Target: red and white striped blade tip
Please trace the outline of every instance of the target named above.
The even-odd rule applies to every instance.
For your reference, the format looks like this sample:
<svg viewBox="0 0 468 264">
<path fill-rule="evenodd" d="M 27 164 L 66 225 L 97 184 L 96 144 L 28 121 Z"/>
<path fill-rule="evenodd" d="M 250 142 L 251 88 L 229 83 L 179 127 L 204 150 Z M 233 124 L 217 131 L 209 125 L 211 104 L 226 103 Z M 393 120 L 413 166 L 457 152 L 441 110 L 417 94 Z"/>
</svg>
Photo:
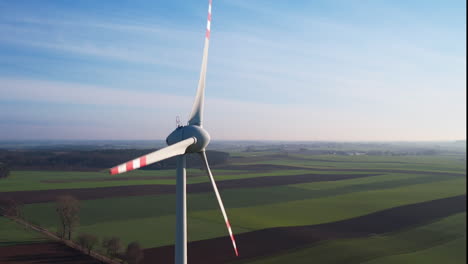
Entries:
<svg viewBox="0 0 468 264">
<path fill-rule="evenodd" d="M 232 231 L 231 226 L 228 220 L 226 218 L 225 220 L 226 226 L 228 230 L 233 246 L 236 256 L 239 256 L 236 244 L 234 235 Z"/>
<path fill-rule="evenodd" d="M 211 13 L 212 5 L 212 1 L 210 0 L 209 3 L 208 15 L 207 20 L 206 34 L 206 38 L 209 40 L 210 39 L 211 27 Z"/>
<path fill-rule="evenodd" d="M 146 162 L 147 159 L 146 156 L 145 156 L 138 158 L 120 165 L 114 167 L 109 170 L 110 174 L 113 175 L 130 171 L 147 165 Z"/>
<path fill-rule="evenodd" d="M 236 256 L 239 256 L 235 241 L 234 237 L 232 234 L 231 238 L 234 248 L 234 249 Z"/>
</svg>

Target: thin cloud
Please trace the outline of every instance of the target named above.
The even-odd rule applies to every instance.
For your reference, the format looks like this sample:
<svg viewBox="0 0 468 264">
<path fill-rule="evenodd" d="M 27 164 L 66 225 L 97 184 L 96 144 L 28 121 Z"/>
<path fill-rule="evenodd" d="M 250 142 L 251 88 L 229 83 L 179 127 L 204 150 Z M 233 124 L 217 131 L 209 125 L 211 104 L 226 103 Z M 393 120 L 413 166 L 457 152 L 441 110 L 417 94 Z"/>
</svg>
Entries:
<svg viewBox="0 0 468 264">
<path fill-rule="evenodd" d="M 466 132 L 466 42 L 457 27 L 437 26 L 437 21 L 415 18 L 406 22 L 387 23 L 398 14 L 410 20 L 397 4 L 351 3 L 343 0 L 337 9 L 347 9 L 348 13 L 340 17 L 310 9 L 315 3 L 305 3 L 300 11 L 292 5 L 281 9 L 281 3 L 229 0 L 217 6 L 211 44 L 208 79 L 206 120 L 213 136 L 226 139 L 365 140 L 443 139 L 463 137 Z M 102 15 L 91 17 L 83 12 L 72 13 L 70 19 L 63 20 L 52 14 L 50 18 L 24 15 L 13 17 L 0 16 L 0 44 L 16 52 L 0 52 L 0 57 L 6 66 L 0 73 L 0 100 L 14 102 L 42 102 L 47 118 L 35 115 L 33 109 L 23 109 L 3 127 L 2 137 L 15 134 L 15 129 L 31 135 L 45 133 L 54 126 L 65 137 L 111 138 L 163 138 L 173 127 L 173 116 L 180 114 L 183 120 L 189 114 L 198 77 L 204 29 L 178 17 L 165 21 L 146 17 L 110 16 L 101 10 Z M 94 106 L 100 110 L 95 114 L 83 109 L 82 115 L 58 104 L 74 104 L 78 109 Z M 82 133 L 75 133 L 64 126 L 73 119 L 82 125 Z M 63 109 L 61 115 L 49 108 Z M 383 20 L 373 19 L 380 14 Z M 58 134 L 49 130 L 51 137 Z M 388 5 L 398 7 L 386 9 Z"/>
<path fill-rule="evenodd" d="M 229 139 L 312 140 L 404 140 L 409 135 L 422 140 L 446 139 L 448 134 L 453 139 L 462 137 L 459 130 L 449 129 L 458 126 L 460 116 L 456 115 L 450 118 L 444 117 L 444 113 L 438 110 L 430 112 L 422 111 L 383 111 L 379 109 L 356 108 L 350 111 L 329 107 L 293 104 L 279 106 L 274 104 L 257 103 L 208 97 L 206 101 L 206 124 L 212 134 L 218 138 Z M 193 100 L 191 96 L 175 96 L 151 92 L 132 92 L 115 90 L 110 88 L 33 80 L 1 80 L 0 94 L 4 100 L 14 100 L 53 103 L 65 103 L 83 105 L 84 110 L 87 104 L 104 107 L 125 108 L 118 111 L 96 112 L 88 123 L 82 119 L 80 123 L 84 128 L 80 138 L 85 137 L 96 139 L 160 139 L 173 128 L 173 119 L 170 115 L 182 114 L 182 120 L 186 121 Z M 0 136 L 7 138 L 18 129 L 24 129 L 28 127 L 26 123 L 14 124 L 9 123 Z M 60 123 L 43 125 L 32 123 L 30 131 L 38 130 L 43 132 L 54 127 L 63 127 Z M 68 134 L 62 129 L 62 138 L 74 138 L 75 132 Z M 59 113 L 50 113 L 49 123 Z M 441 120 L 437 126 L 433 122 L 434 118 Z M 394 118 L 404 113 L 407 118 Z M 409 127 L 401 131 L 394 128 Z M 415 122 L 419 129 L 412 128 Z M 426 129 L 423 135 L 420 128 Z M 97 130 L 91 130 L 94 124 Z M 427 115 L 421 117 L 422 112 Z"/>
</svg>

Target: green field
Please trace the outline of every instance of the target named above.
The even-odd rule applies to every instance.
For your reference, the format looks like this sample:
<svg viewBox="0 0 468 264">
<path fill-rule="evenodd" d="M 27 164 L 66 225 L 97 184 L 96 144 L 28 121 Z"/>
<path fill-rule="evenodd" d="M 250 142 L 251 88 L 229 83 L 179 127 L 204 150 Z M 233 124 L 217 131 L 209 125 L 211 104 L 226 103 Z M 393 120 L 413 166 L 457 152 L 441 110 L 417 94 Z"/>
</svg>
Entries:
<svg viewBox="0 0 468 264">
<path fill-rule="evenodd" d="M 146 171 L 142 170 L 138 170 L 115 176 L 110 175 L 106 172 L 79 172 L 57 171 L 13 171 L 10 177 L 3 179 L 0 188 L 0 192 L 38 190 L 63 189 L 88 188 L 109 187 L 139 185 L 158 184 L 171 185 L 175 184 L 175 170 Z M 221 180 L 248 178 L 266 176 L 289 175 L 297 175 L 311 172 L 300 168 L 296 170 L 281 170 L 255 173 L 239 170 L 232 171 L 228 170 L 220 170 L 214 169 L 212 174 L 216 175 L 216 179 Z M 198 169 L 188 169 L 186 173 L 190 176 L 186 179 L 188 184 L 195 183 L 209 182 L 209 178 Z M 126 179 L 128 177 L 134 177 L 138 179 Z M 324 172 L 323 174 L 334 172 Z M 124 176 L 126 180 L 121 180 Z"/>
<path fill-rule="evenodd" d="M 385 235 L 378 235 L 367 238 L 359 239 L 342 239 L 333 241 L 329 241 L 316 245 L 277 256 L 267 257 L 249 263 L 257 264 L 304 263 L 347 263 L 352 264 L 356 263 L 375 264 L 424 263 L 466 263 L 466 213 L 462 213 L 447 217 L 433 223 L 417 227 L 412 229 Z"/>
<path fill-rule="evenodd" d="M 24 227 L 16 223 L 11 220 L 4 217 L 0 217 L 0 246 L 5 246 L 21 244 L 33 243 L 42 242 L 48 240 L 44 236 L 34 231 Z"/>
<path fill-rule="evenodd" d="M 252 153 L 232 153 L 231 166 L 250 164 L 268 164 L 292 166 L 296 168 L 276 170 L 214 170 L 216 181 L 259 177 L 310 174 L 345 174 L 360 173 L 345 170 L 366 169 L 369 174 L 379 170 L 406 170 L 426 173 L 380 172 L 378 176 L 334 181 L 329 181 L 251 188 L 226 189 L 221 192 L 234 232 L 238 234 L 267 228 L 321 224 L 356 217 L 399 206 L 466 194 L 465 161 L 456 156 L 390 156 L 386 157 L 360 156 L 309 155 L 293 154 L 286 156 L 275 156 L 270 153 Z M 371 263 L 463 263 L 462 259 L 466 258 L 465 243 L 465 233 L 466 213 L 460 213 L 422 226 L 383 235 L 357 239 L 343 239 L 325 242 L 272 256 L 249 260 L 241 263 Z M 101 237 L 118 236 L 126 243 L 137 240 L 146 248 L 173 244 L 175 225 L 175 195 L 119 197 L 81 201 L 80 223 L 75 233 L 92 233 Z M 134 177 L 138 179 L 118 180 L 104 172 L 78 172 L 14 171 L 10 177 L 1 181 L 0 191 L 65 189 L 154 184 L 174 184 L 174 170 L 160 171 L 138 171 L 122 175 L 117 177 Z M 226 236 L 227 232 L 213 193 L 188 194 L 188 225 L 190 241 Z M 55 213 L 55 202 L 24 205 L 23 215 L 27 220 L 53 231 L 57 231 L 58 219 Z M 5 222 L 0 222 L 0 235 L 5 234 L 5 241 L 33 241 L 24 233 L 9 232 Z M 199 169 L 190 169 L 188 183 L 208 182 L 207 178 Z M 452 172 L 460 175 L 430 174 L 432 172 Z M 314 171 L 309 168 L 328 168 L 330 171 Z M 337 250 L 341 254 L 326 254 Z"/>
</svg>

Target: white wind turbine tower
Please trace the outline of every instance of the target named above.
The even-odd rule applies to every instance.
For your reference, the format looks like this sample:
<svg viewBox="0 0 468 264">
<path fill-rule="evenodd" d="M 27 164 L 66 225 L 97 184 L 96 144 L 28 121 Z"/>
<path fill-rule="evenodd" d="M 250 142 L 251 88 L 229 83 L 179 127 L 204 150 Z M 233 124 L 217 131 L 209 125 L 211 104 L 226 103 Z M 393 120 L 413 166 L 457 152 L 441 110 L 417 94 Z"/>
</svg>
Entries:
<svg viewBox="0 0 468 264">
<path fill-rule="evenodd" d="M 204 96 L 209 44 L 210 36 L 211 12 L 212 0 L 209 0 L 208 19 L 200 77 L 196 95 L 191 114 L 187 126 L 179 126 L 167 137 L 166 141 L 169 146 L 109 169 L 112 175 L 122 173 L 149 165 L 153 163 L 177 156 L 176 200 L 176 229 L 175 264 L 187 264 L 187 229 L 186 206 L 186 154 L 191 153 L 199 153 L 212 185 L 232 242 L 237 257 L 238 253 L 233 233 L 222 201 L 219 192 L 208 163 L 205 151 L 206 147 L 209 143 L 210 137 L 207 131 L 202 128 L 203 120 Z"/>
</svg>

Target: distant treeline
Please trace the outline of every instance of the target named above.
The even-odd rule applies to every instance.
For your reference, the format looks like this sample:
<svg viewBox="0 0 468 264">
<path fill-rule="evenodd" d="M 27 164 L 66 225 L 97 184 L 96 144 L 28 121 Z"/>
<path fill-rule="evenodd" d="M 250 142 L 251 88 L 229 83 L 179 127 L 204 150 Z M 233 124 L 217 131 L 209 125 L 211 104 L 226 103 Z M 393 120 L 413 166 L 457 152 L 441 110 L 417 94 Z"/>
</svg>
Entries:
<svg viewBox="0 0 468 264">
<path fill-rule="evenodd" d="M 146 154 L 155 150 L 127 149 L 119 150 L 104 150 L 82 151 L 73 150 L 69 151 L 50 151 L 36 150 L 22 151 L 0 150 L 0 174 L 4 171 L 15 170 L 78 170 L 89 171 L 109 168 L 122 163 Z M 229 157 L 229 153 L 217 151 L 207 151 L 208 158 L 211 165 L 217 165 L 226 163 Z M 171 158 L 148 166 L 141 169 L 151 170 L 171 169 L 176 167 L 176 158 Z M 192 168 L 201 168 L 202 164 L 199 156 L 194 154 L 187 155 L 187 167 Z"/>
<path fill-rule="evenodd" d="M 328 147 L 331 149 L 316 149 L 305 147 L 294 148 L 286 146 L 281 147 L 257 146 L 248 146 L 243 152 L 268 152 L 279 153 L 277 155 L 281 155 L 286 156 L 290 153 L 298 153 L 312 155 L 343 155 L 347 156 L 352 155 L 385 156 L 399 156 L 422 155 L 426 156 L 435 155 L 446 154 L 451 152 L 434 148 L 422 148 L 408 147 L 404 148 L 402 147 L 398 148 L 394 147 L 389 150 L 382 146 L 382 150 L 376 150 L 358 149 L 360 148 L 352 149 L 348 149 L 344 150 L 336 149 L 332 146 Z"/>
<path fill-rule="evenodd" d="M 442 153 L 438 150 L 432 149 L 419 149 L 403 151 L 398 151 L 372 150 L 368 151 L 356 150 L 343 151 L 335 150 L 337 151 L 329 150 L 313 150 L 301 149 L 300 152 L 305 153 L 311 155 L 344 155 L 348 156 L 353 155 L 358 155 L 381 156 L 412 156 L 410 155 L 416 156 L 420 155 L 427 156 L 438 155 Z"/>
</svg>

